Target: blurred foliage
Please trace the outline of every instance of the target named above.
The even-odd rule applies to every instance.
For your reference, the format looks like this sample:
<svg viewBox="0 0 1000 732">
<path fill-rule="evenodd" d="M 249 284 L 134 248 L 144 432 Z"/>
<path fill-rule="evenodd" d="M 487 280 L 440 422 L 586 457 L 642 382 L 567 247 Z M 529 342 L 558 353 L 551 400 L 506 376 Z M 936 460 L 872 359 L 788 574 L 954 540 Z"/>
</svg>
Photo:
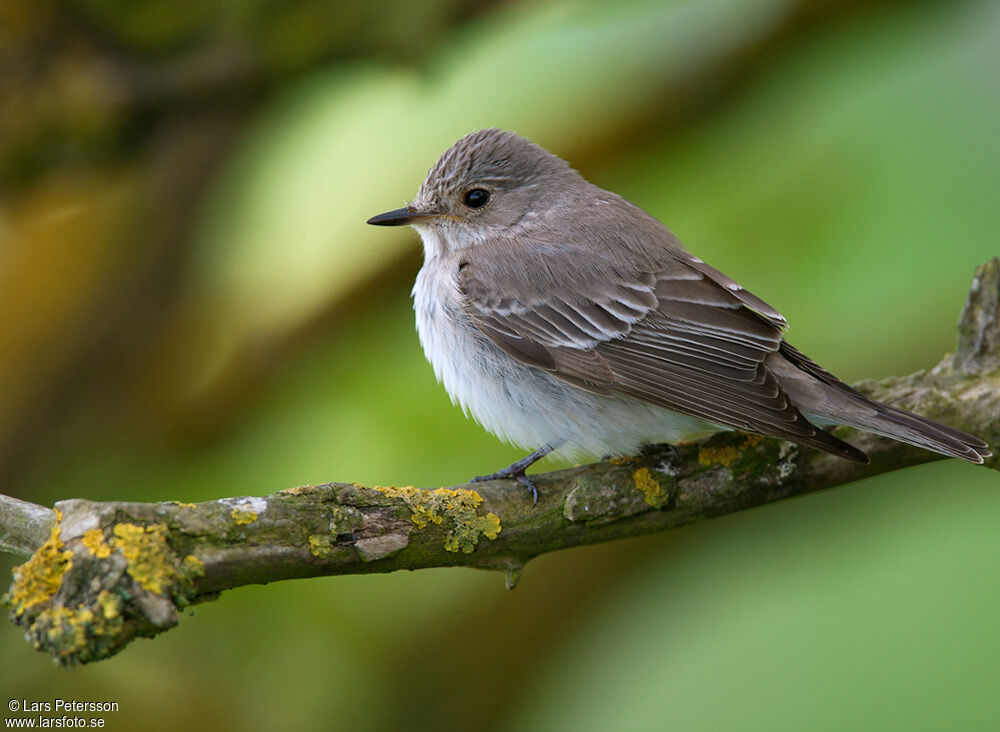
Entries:
<svg viewBox="0 0 1000 732">
<path fill-rule="evenodd" d="M 361 3 L 331 2 L 327 0 L 236 0 L 221 3 L 173 2 L 166 0 L 4 0 L 0 14 L 0 185 L 32 177 L 54 165 L 83 164 L 135 155 L 152 127 L 165 123 L 189 105 L 198 104 L 200 114 L 221 109 L 250 111 L 264 94 L 319 64 L 361 57 L 397 62 L 420 62 L 451 25 L 491 4 L 466 0 L 433 0 L 417 3 L 377 0 Z"/>
<path fill-rule="evenodd" d="M 364 227 L 366 217 L 406 201 L 441 150 L 475 126 L 511 127 L 565 156 L 592 181 L 621 193 L 664 220 L 694 251 L 779 307 L 793 324 L 789 339 L 846 379 L 903 373 L 931 364 L 953 344 L 955 321 L 974 266 L 998 251 L 1000 147 L 1000 12 L 993 2 L 862 3 L 708 0 L 511 3 L 228 2 L 218 5 L 86 0 L 58 3 L 9 0 L 0 27 L 0 468 L 5 492 L 48 503 L 61 498 L 184 500 L 265 493 L 301 483 L 340 480 L 433 486 L 458 482 L 519 456 L 464 419 L 432 377 L 416 342 L 407 294 L 417 262 L 415 234 Z M 63 673 L 29 648 L 12 628 L 0 633 L 0 690 L 15 698 L 118 700 L 110 729 L 521 729 L 991 729 L 1000 724 L 999 644 L 990 621 L 998 599 L 1000 493 L 993 473 L 941 463 L 658 536 L 542 557 L 529 566 L 517 591 L 504 592 L 502 576 L 461 570 L 314 580 L 243 590 L 201 607 L 168 635 L 100 664 Z"/>
</svg>

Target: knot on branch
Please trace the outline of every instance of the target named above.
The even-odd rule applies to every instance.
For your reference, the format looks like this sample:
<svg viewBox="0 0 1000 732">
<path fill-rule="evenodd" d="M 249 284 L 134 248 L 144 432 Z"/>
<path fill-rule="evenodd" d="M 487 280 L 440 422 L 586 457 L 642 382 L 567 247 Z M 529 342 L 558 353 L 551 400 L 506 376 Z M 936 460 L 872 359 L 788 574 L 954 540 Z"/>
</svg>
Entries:
<svg viewBox="0 0 1000 732">
<path fill-rule="evenodd" d="M 143 526 L 127 522 L 102 521 L 100 506 L 86 501 L 65 501 L 56 512 L 57 519 L 47 540 L 26 563 L 14 569 L 14 581 L 3 600 L 11 609 L 12 621 L 23 629 L 36 648 L 49 653 L 58 663 L 69 666 L 112 656 L 135 637 L 151 637 L 178 623 L 178 608 L 186 607 L 194 593 L 194 581 L 204 574 L 204 564 L 191 554 L 181 555 L 170 546 L 168 526 L 161 523 Z"/>
<path fill-rule="evenodd" d="M 68 666 L 102 659 L 117 653 L 136 637 L 151 637 L 177 624 L 182 609 L 236 585 L 334 573 L 345 565 L 349 571 L 386 571 L 409 560 L 439 565 L 459 564 L 485 542 L 494 543 L 502 529 L 497 513 L 482 510 L 483 496 L 469 488 L 427 490 L 334 483 L 293 488 L 265 497 L 237 497 L 202 503 L 97 503 L 81 500 L 60 501 L 48 536 L 27 562 L 15 569 L 13 585 L 4 597 L 14 623 L 22 628 L 35 647 L 52 655 L 58 663 Z"/>
<path fill-rule="evenodd" d="M 952 367 L 958 371 L 975 372 L 1000 368 L 1000 258 L 994 257 L 978 267 L 958 323 L 958 341 L 956 351 L 952 358 Z"/>
</svg>

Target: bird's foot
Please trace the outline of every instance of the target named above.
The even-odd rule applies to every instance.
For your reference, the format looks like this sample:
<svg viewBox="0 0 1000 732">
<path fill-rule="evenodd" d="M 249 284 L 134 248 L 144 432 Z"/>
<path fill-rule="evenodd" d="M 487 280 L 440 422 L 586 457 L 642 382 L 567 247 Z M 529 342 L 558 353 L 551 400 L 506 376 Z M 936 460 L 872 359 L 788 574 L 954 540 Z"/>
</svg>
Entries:
<svg viewBox="0 0 1000 732">
<path fill-rule="evenodd" d="M 496 472 L 486 475 L 474 477 L 468 482 L 473 483 L 499 479 L 514 479 L 529 490 L 532 497 L 533 505 L 537 505 L 538 497 L 538 490 L 533 480 L 525 474 L 526 469 L 557 447 L 562 441 L 558 441 L 544 446 L 536 450 L 529 455 Z"/>
<path fill-rule="evenodd" d="M 525 474 L 525 466 L 515 469 L 518 463 L 512 465 L 490 474 L 472 478 L 469 482 L 474 483 L 500 479 L 514 479 L 530 491 L 533 505 L 536 505 L 538 500 L 538 492 L 533 480 Z"/>
</svg>

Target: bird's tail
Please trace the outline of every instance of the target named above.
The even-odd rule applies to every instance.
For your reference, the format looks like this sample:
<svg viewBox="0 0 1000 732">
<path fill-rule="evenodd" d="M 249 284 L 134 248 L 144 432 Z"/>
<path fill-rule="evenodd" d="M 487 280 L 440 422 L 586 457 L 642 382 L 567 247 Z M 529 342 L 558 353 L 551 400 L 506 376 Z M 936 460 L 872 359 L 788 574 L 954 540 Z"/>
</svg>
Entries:
<svg viewBox="0 0 1000 732">
<path fill-rule="evenodd" d="M 779 377 L 780 383 L 794 399 L 802 411 L 842 424 L 877 434 L 948 456 L 979 464 L 992 455 L 989 445 L 979 438 L 959 430 L 898 408 L 870 399 L 824 370 L 799 351 L 786 343 L 782 343 L 780 353 L 786 363 L 814 379 L 826 387 L 820 393 L 804 384 L 801 379 Z M 798 399 L 793 392 L 802 392 Z"/>
<path fill-rule="evenodd" d="M 858 418 L 842 422 L 848 425 L 945 455 L 962 459 L 972 463 L 982 464 L 985 458 L 992 456 L 992 451 L 984 441 L 974 436 L 918 415 L 866 398 L 864 402 L 876 410 L 876 414 L 869 417 Z"/>
</svg>

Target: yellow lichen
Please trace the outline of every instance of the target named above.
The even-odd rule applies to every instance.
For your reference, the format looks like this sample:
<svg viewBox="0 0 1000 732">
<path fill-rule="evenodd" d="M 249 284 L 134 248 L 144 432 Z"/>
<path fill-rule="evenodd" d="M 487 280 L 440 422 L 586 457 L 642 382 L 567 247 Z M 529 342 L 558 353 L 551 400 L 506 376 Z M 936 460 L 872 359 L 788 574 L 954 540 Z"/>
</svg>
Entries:
<svg viewBox="0 0 1000 732">
<path fill-rule="evenodd" d="M 708 467 L 715 465 L 726 467 L 733 465 L 741 456 L 742 451 L 755 447 L 764 442 L 766 438 L 762 435 L 756 434 L 747 434 L 739 447 L 728 446 L 722 447 L 701 447 L 698 454 L 698 460 L 701 465 Z"/>
<path fill-rule="evenodd" d="M 321 558 L 325 557 L 331 552 L 331 537 L 328 535 L 309 535 L 310 553 L 314 556 Z"/>
<path fill-rule="evenodd" d="M 232 508 L 231 515 L 237 525 L 246 525 L 254 523 L 258 517 L 257 513 L 245 505 L 243 505 Z"/>
<path fill-rule="evenodd" d="M 474 490 L 440 488 L 432 490 L 415 489 L 411 486 L 403 487 L 372 486 L 374 489 L 390 497 L 402 500 L 411 509 L 411 520 L 421 530 L 432 524 L 441 525 L 446 517 L 452 521 L 453 525 L 445 539 L 444 547 L 446 551 L 471 553 L 475 548 L 482 534 L 491 540 L 496 539 L 502 529 L 499 517 L 492 513 L 480 516 L 476 511 L 483 500 L 480 494 Z"/>
<path fill-rule="evenodd" d="M 86 645 L 86 632 L 85 625 L 91 623 L 94 616 L 89 609 L 72 609 L 61 606 L 57 606 L 42 611 L 29 628 L 29 634 L 36 638 L 35 647 L 55 650 L 59 656 L 65 657 L 77 652 Z M 45 643 L 41 642 L 44 637 Z"/>
<path fill-rule="evenodd" d="M 633 459 L 629 457 L 613 457 L 608 459 L 608 462 L 612 465 L 616 466 L 620 466 L 626 464 Z"/>
<path fill-rule="evenodd" d="M 112 653 L 123 627 L 123 620 L 121 616 L 121 598 L 103 589 L 98 595 L 94 609 L 83 605 L 72 608 L 61 606 L 46 609 L 40 612 L 28 628 L 28 636 L 33 640 L 35 647 L 53 653 L 64 663 L 85 662 L 107 657 Z"/>
<path fill-rule="evenodd" d="M 188 554 L 182 561 L 182 572 L 185 580 L 189 581 L 195 578 L 204 576 L 205 572 L 205 565 L 200 559 L 193 555 Z"/>
<path fill-rule="evenodd" d="M 653 476 L 651 472 L 648 468 L 644 467 L 636 471 L 633 475 L 633 480 L 637 489 L 641 491 L 645 496 L 645 502 L 652 507 L 659 509 L 664 507 L 669 501 L 670 495 Z"/>
<path fill-rule="evenodd" d="M 119 616 L 121 607 L 121 601 L 119 597 L 106 590 L 102 590 L 98 595 L 97 602 L 101 610 L 101 614 L 105 619 L 110 620 Z"/>
<path fill-rule="evenodd" d="M 85 603 L 74 606 L 60 604 L 59 598 L 52 598 L 62 585 L 64 574 L 73 566 L 71 550 L 64 550 L 58 523 L 53 529 L 50 537 L 31 560 L 15 570 L 15 580 L 7 600 L 11 603 L 30 640 L 40 649 L 52 654 L 63 664 L 84 663 L 113 655 L 123 642 L 123 633 L 126 629 L 123 611 L 123 599 L 135 594 L 135 587 L 130 585 L 117 591 L 103 589 Z M 169 596 L 179 606 L 186 604 L 193 578 L 205 574 L 204 564 L 192 554 L 179 561 L 167 543 L 167 526 L 163 524 L 144 527 L 126 523 L 114 525 L 109 543 L 100 529 L 87 530 L 80 540 L 86 552 L 100 559 L 106 559 L 116 550 L 125 558 L 127 575 L 146 590 Z"/>
<path fill-rule="evenodd" d="M 169 502 L 179 507 L 192 509 L 197 507 L 197 503 L 191 503 L 174 500 L 174 501 Z"/>
<path fill-rule="evenodd" d="M 185 604 L 189 593 L 193 588 L 192 580 L 205 574 L 205 564 L 194 555 L 187 555 L 180 562 L 166 541 L 168 527 L 164 524 L 156 524 L 145 527 L 126 523 L 121 523 L 114 526 L 112 544 L 127 560 L 126 571 L 141 587 L 151 592 L 170 597 L 179 605 Z"/>
<path fill-rule="evenodd" d="M 61 539 L 59 522 L 63 516 L 56 510 L 57 523 L 52 529 L 49 537 L 28 561 L 13 570 L 14 580 L 10 590 L 5 598 L 13 607 L 15 615 L 20 616 L 27 609 L 50 599 L 60 589 L 64 574 L 72 567 L 72 551 L 62 549 L 64 545 Z"/>
<path fill-rule="evenodd" d="M 82 538 L 81 542 L 90 552 L 94 556 L 101 559 L 108 558 L 111 553 L 111 548 L 106 541 L 103 532 L 100 528 L 94 528 L 87 531 Z"/>
<path fill-rule="evenodd" d="M 502 527 L 499 518 L 496 514 L 489 512 L 482 518 L 481 531 L 489 540 L 494 540 L 498 537 Z"/>
<path fill-rule="evenodd" d="M 707 467 L 716 464 L 727 467 L 733 464 L 739 457 L 740 453 L 738 449 L 730 446 L 724 447 L 702 447 L 699 451 L 698 456 L 698 460 L 700 464 Z"/>
<path fill-rule="evenodd" d="M 127 561 L 127 573 L 145 589 L 164 596 L 172 586 L 177 574 L 173 561 L 173 556 L 166 542 L 167 525 L 157 524 L 144 527 L 126 523 L 118 523 L 113 530 L 114 538 L 111 543 L 120 551 Z"/>
<path fill-rule="evenodd" d="M 444 545 L 445 551 L 471 553 L 478 542 L 478 533 L 484 535 L 491 540 L 496 539 L 501 529 L 500 518 L 491 512 L 483 516 L 477 515 L 469 521 L 462 532 L 451 531 L 446 538 Z"/>
<path fill-rule="evenodd" d="M 295 495 L 299 495 L 313 490 L 313 486 L 309 485 L 301 485 L 293 487 L 284 489 L 280 492 L 283 493 Z"/>
</svg>

